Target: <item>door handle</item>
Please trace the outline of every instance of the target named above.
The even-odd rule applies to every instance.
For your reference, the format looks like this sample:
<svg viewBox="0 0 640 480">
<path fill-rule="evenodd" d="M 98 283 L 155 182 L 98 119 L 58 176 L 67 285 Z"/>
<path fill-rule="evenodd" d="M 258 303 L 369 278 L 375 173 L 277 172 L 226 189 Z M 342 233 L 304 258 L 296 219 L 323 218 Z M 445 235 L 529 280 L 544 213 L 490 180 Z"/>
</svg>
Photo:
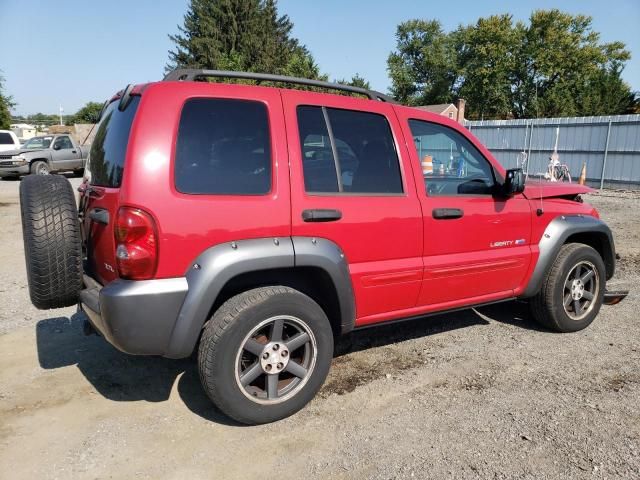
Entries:
<svg viewBox="0 0 640 480">
<path fill-rule="evenodd" d="M 432 210 L 432 215 L 434 219 L 457 219 L 463 217 L 464 213 L 462 209 L 454 208 L 437 208 Z"/>
<path fill-rule="evenodd" d="M 337 221 L 342 218 L 342 213 L 340 210 L 328 209 L 307 209 L 302 212 L 302 218 L 304 222 L 326 222 Z"/>
<path fill-rule="evenodd" d="M 72 150 L 72 153 L 77 153 L 77 151 L 76 150 Z"/>
</svg>

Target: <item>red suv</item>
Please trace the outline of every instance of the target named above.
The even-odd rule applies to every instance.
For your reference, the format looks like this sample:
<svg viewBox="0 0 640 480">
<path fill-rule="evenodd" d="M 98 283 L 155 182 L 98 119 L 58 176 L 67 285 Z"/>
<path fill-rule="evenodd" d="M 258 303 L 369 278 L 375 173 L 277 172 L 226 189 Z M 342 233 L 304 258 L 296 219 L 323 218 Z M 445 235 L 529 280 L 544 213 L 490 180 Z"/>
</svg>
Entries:
<svg viewBox="0 0 640 480">
<path fill-rule="evenodd" d="M 605 300 L 619 301 L 624 294 L 605 293 L 605 282 L 614 275 L 615 253 L 611 231 L 579 196 L 591 189 L 576 184 L 525 183 L 521 169 L 505 170 L 468 130 L 447 118 L 396 104 L 382 94 L 363 89 L 294 78 L 233 72 L 178 70 L 160 82 L 128 87 L 106 103 L 91 150 L 78 210 L 69 182 L 58 176 L 24 178 L 20 189 L 28 275 L 32 302 L 42 309 L 80 304 L 90 325 L 124 353 L 183 358 L 197 351 L 202 386 L 220 410 L 240 422 L 251 424 L 273 421 L 291 415 L 311 400 L 323 383 L 331 363 L 335 337 L 365 326 L 513 299 L 529 299 L 535 319 L 551 329 L 564 332 L 581 330 L 591 323 Z M 233 77 L 335 89 L 344 95 L 259 86 L 207 82 L 209 77 Z"/>
</svg>

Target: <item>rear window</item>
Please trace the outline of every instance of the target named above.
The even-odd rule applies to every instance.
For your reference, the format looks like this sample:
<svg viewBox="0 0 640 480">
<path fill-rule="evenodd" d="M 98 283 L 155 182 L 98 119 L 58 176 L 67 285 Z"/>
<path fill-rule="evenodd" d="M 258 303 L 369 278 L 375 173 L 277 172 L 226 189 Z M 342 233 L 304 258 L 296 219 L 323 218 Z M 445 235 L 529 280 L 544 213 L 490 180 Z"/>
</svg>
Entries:
<svg viewBox="0 0 640 480">
<path fill-rule="evenodd" d="M 182 110 L 177 140 L 175 160 L 175 186 L 178 191 L 189 194 L 239 195 L 263 195 L 271 191 L 271 154 L 267 108 L 262 102 L 227 99 L 198 99 L 187 100 Z"/>
<path fill-rule="evenodd" d="M 134 96 L 123 113 L 118 108 L 118 101 L 111 102 L 103 114 L 90 150 L 89 167 L 91 178 L 91 184 L 108 187 L 119 187 L 122 181 L 126 153 L 130 130 L 140 100 L 140 96 Z"/>
<path fill-rule="evenodd" d="M 13 146 L 14 142 L 12 137 L 9 133 L 5 132 L 0 132 L 0 144 L 5 145 L 9 144 Z"/>
</svg>

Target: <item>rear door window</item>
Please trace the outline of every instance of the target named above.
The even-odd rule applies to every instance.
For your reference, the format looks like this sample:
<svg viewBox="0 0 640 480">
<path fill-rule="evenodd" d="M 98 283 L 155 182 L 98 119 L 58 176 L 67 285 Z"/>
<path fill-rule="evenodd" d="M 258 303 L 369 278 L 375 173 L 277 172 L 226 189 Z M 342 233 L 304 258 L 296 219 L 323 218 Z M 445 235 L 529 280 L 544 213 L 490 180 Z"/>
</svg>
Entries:
<svg viewBox="0 0 640 480">
<path fill-rule="evenodd" d="M 297 110 L 299 131 L 302 148 L 304 178 L 306 191 L 310 193 L 337 193 L 366 195 L 371 194 L 403 194 L 403 189 L 399 161 L 390 127 L 384 115 L 367 112 L 312 106 L 299 106 Z"/>
<path fill-rule="evenodd" d="M 126 154 L 130 131 L 140 100 L 140 96 L 133 96 L 128 106 L 123 112 L 118 109 L 118 101 L 112 101 L 103 114 L 90 150 L 89 167 L 91 182 L 94 185 L 109 187 L 120 187 L 124 171 Z"/>
<path fill-rule="evenodd" d="M 188 194 L 237 195 L 265 195 L 271 190 L 272 165 L 267 106 L 260 102 L 230 99 L 195 98 L 187 101 L 182 110 L 178 133 L 175 160 L 175 186 L 178 191 Z"/>
</svg>

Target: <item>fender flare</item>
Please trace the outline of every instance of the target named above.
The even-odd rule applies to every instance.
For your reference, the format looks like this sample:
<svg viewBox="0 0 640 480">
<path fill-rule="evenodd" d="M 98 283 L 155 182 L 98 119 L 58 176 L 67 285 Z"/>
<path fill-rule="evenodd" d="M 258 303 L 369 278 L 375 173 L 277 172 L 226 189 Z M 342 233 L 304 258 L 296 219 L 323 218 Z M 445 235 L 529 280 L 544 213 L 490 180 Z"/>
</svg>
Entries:
<svg viewBox="0 0 640 480">
<path fill-rule="evenodd" d="M 238 275 L 255 271 L 302 266 L 314 266 L 324 269 L 333 281 L 340 302 L 341 320 L 341 331 L 352 329 L 355 321 L 355 302 L 347 263 L 342 252 L 336 244 L 326 239 L 303 237 L 292 237 L 276 238 L 272 237 L 244 240 L 216 245 L 209 248 L 199 255 L 191 265 L 186 275 L 188 291 L 173 329 L 165 356 L 171 358 L 182 358 L 190 355 L 198 340 L 202 328 L 218 295 L 227 282 Z"/>
<path fill-rule="evenodd" d="M 606 268 L 606 276 L 607 280 L 613 276 L 615 269 L 615 247 L 612 233 L 609 227 L 601 220 L 592 216 L 576 215 L 564 215 L 555 218 L 548 224 L 539 242 L 539 256 L 535 268 L 521 297 L 526 298 L 536 295 L 539 291 L 546 276 L 561 248 L 572 235 L 579 234 L 586 234 L 597 236 L 602 245 L 603 251 L 603 258 Z"/>
<path fill-rule="evenodd" d="M 40 157 L 38 158 L 34 158 L 30 160 L 29 161 L 29 169 L 31 172 L 31 167 L 35 162 L 40 161 L 41 161 L 47 164 L 49 171 L 53 171 L 53 167 L 52 163 L 51 158 Z"/>
</svg>

